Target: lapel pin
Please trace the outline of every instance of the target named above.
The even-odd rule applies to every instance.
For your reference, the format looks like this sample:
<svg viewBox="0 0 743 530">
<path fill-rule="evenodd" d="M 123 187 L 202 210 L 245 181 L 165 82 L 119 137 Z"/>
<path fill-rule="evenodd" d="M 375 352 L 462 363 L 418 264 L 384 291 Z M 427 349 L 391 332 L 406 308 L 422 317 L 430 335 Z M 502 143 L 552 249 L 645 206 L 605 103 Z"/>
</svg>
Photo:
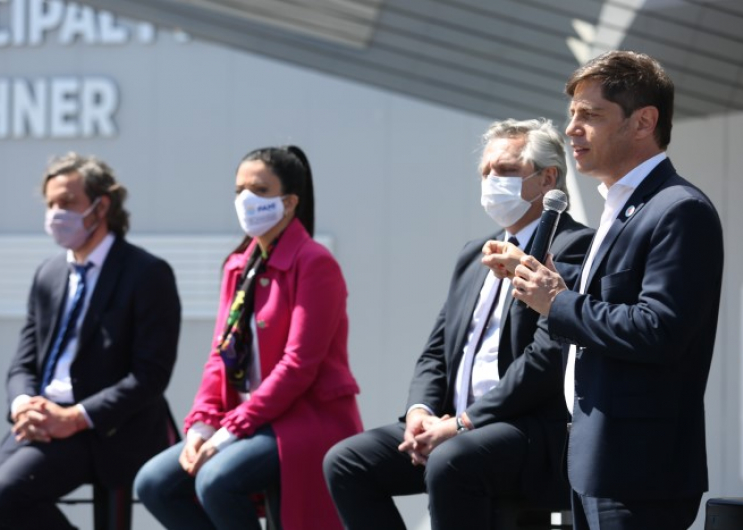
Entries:
<svg viewBox="0 0 743 530">
<path fill-rule="evenodd" d="M 261 286 L 266 287 L 269 283 L 269 279 L 267 278 L 260 278 L 260 280 L 259 281 Z"/>
<path fill-rule="evenodd" d="M 632 205 L 628 207 L 625 212 L 625 217 L 630 217 L 634 214 L 635 210 L 636 209 L 634 205 Z"/>
</svg>

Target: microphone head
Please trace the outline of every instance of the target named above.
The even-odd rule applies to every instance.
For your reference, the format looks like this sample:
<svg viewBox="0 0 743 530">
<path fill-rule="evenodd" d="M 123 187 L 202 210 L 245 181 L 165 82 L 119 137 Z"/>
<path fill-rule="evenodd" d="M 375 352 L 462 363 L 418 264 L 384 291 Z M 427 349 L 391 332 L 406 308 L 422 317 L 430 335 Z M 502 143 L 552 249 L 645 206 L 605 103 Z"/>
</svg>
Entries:
<svg viewBox="0 0 743 530">
<path fill-rule="evenodd" d="M 558 212 L 560 214 L 566 210 L 568 206 L 568 197 L 563 191 L 556 189 L 552 189 L 546 193 L 543 199 L 543 205 L 544 209 Z"/>
</svg>

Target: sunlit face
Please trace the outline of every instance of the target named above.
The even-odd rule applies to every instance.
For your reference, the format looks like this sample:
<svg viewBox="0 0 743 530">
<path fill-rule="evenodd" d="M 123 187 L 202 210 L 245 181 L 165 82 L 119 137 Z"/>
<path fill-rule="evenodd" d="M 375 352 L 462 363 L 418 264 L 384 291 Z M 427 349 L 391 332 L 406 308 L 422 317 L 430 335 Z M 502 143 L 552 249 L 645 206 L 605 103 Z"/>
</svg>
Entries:
<svg viewBox="0 0 743 530">
<path fill-rule="evenodd" d="M 236 176 L 236 193 L 239 194 L 244 190 L 248 190 L 257 195 L 263 197 L 276 197 L 282 195 L 282 185 L 280 180 L 276 174 L 263 162 L 258 160 L 249 160 L 242 163 L 239 167 Z"/>
<path fill-rule="evenodd" d="M 630 118 L 626 118 L 620 106 L 603 98 L 600 84 L 596 81 L 584 81 L 577 86 L 569 108 L 570 120 L 565 133 L 570 139 L 577 170 L 584 174 L 596 177 L 605 182 L 612 183 L 624 176 L 635 164 L 627 162 L 633 159 L 628 154 L 632 152 Z"/>
<path fill-rule="evenodd" d="M 92 203 L 84 190 L 83 178 L 79 173 L 74 172 L 54 176 L 46 182 L 45 190 L 45 200 L 47 208 L 51 210 L 59 209 L 83 213 L 90 208 Z M 89 228 L 96 223 L 97 218 L 95 209 L 84 218 L 84 225 Z"/>
<path fill-rule="evenodd" d="M 484 180 L 488 175 L 507 176 L 518 176 L 522 178 L 522 187 L 521 194 L 522 198 L 530 202 L 535 201 L 544 191 L 538 175 L 533 175 L 535 171 L 534 165 L 530 163 L 525 163 L 519 158 L 526 144 L 525 137 L 519 137 L 495 138 L 488 143 L 484 150 L 480 166 L 481 175 Z M 526 178 L 532 175 L 534 178 Z"/>
</svg>

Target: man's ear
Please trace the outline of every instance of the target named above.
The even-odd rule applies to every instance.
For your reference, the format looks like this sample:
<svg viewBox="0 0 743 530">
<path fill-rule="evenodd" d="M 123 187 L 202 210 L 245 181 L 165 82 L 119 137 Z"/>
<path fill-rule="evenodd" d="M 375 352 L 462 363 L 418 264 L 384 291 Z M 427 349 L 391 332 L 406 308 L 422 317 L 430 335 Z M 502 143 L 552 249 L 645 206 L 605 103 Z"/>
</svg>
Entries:
<svg viewBox="0 0 743 530">
<path fill-rule="evenodd" d="M 550 166 L 551 167 L 544 168 L 540 176 L 541 178 L 541 183 L 544 194 L 545 192 L 550 190 L 556 188 L 557 184 L 557 180 L 558 172 L 556 167 Z"/>
<path fill-rule="evenodd" d="M 638 138 L 643 138 L 654 135 L 658 120 L 658 109 L 654 106 L 647 106 L 635 110 L 633 114 L 635 130 Z"/>
<path fill-rule="evenodd" d="M 105 219 L 109 210 L 111 202 L 110 197 L 106 195 L 99 196 L 99 202 L 95 209 L 96 215 L 99 219 Z"/>
</svg>

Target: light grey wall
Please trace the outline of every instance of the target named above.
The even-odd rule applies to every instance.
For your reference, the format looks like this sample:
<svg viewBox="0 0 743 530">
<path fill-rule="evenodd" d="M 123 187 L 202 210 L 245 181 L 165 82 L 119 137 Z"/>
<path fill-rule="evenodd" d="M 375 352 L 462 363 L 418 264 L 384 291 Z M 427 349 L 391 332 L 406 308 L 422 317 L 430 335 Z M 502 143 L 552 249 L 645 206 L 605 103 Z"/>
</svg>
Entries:
<svg viewBox="0 0 743 530">
<path fill-rule="evenodd" d="M 103 75 L 117 82 L 121 101 L 116 117 L 119 134 L 111 139 L 0 139 L 0 228 L 2 235 L 38 235 L 42 229 L 43 205 L 35 189 L 48 157 L 71 150 L 100 156 L 111 163 L 131 192 L 132 235 L 229 235 L 240 238 L 232 204 L 234 168 L 242 154 L 255 147 L 292 142 L 303 147 L 309 155 L 316 181 L 318 233 L 329 236 L 349 286 L 350 362 L 362 389 L 359 401 L 367 428 L 394 420 L 402 411 L 413 366 L 443 300 L 454 259 L 464 242 L 496 229 L 480 209 L 477 167 L 479 136 L 493 117 L 476 117 L 311 71 L 201 42 L 179 43 L 172 33 L 161 31 L 153 45 L 136 42 L 114 46 L 76 44 L 61 46 L 52 31 L 46 43 L 35 47 L 0 47 L 0 78 Z M 735 173 L 743 157 L 734 140 L 743 132 L 743 116 L 677 124 L 670 154 L 680 171 L 707 191 L 720 209 L 726 229 L 727 259 L 724 303 L 708 395 L 710 488 L 713 495 L 741 495 L 741 404 L 740 385 L 741 274 L 736 270 L 743 253 L 737 232 L 743 213 L 735 203 L 743 185 Z M 189 408 L 209 346 L 213 323 L 209 318 L 185 318 L 177 367 L 167 395 L 179 420 Z M 594 181 L 579 175 L 574 178 L 573 200 L 592 226 L 597 223 L 601 205 Z M 0 318 L 0 373 L 4 373 L 14 351 L 21 320 L 19 315 Z M 426 528 L 425 498 L 401 501 L 410 528 Z M 136 528 L 145 530 L 158 527 L 140 506 L 135 510 Z M 89 529 L 90 510 L 74 509 L 74 523 Z M 704 251 L 700 241 L 700 274 L 704 273 Z M 30 264 L 26 282 L 34 270 Z"/>
<path fill-rule="evenodd" d="M 743 413 L 741 386 L 741 357 L 743 337 L 743 275 L 740 265 L 743 261 L 743 240 L 740 233 L 743 222 L 743 210 L 738 202 L 743 195 L 743 182 L 740 177 L 740 169 L 743 165 L 743 153 L 740 148 L 740 139 L 743 134 L 743 114 L 687 122 L 675 127 L 672 147 L 669 152 L 679 172 L 706 191 L 720 212 L 724 230 L 725 250 L 725 270 L 716 348 L 706 395 L 708 446 L 708 462 L 710 474 L 710 494 L 704 497 L 743 496 L 743 450 L 741 433 Z M 699 241 L 699 275 L 705 274 L 704 241 Z M 699 516 L 695 530 L 702 529 Z"/>
</svg>

